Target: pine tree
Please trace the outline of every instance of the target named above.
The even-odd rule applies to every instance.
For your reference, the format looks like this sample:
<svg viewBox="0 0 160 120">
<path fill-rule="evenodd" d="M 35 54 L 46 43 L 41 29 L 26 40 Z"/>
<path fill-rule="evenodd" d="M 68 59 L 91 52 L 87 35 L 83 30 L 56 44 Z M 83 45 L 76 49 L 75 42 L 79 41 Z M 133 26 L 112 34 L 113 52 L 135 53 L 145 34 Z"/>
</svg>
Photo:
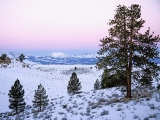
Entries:
<svg viewBox="0 0 160 120">
<path fill-rule="evenodd" d="M 99 80 L 97 79 L 95 83 L 94 84 L 94 90 L 99 90 L 101 88 L 101 84 Z"/>
<path fill-rule="evenodd" d="M 24 62 L 23 61 L 25 58 L 24 54 L 21 54 L 19 57 L 20 62 Z"/>
<path fill-rule="evenodd" d="M 19 83 L 21 82 L 17 79 L 14 84 L 11 88 L 11 91 L 10 89 L 8 94 L 9 98 L 9 102 L 10 102 L 9 108 L 12 109 L 17 113 L 23 111 L 24 111 L 26 103 L 25 102 L 23 97 L 24 95 L 24 90 L 22 88 L 24 87 Z"/>
<path fill-rule="evenodd" d="M 0 58 L 2 60 L 6 60 L 7 56 L 6 54 L 2 54 Z"/>
<path fill-rule="evenodd" d="M 48 95 L 46 95 L 46 91 L 42 85 L 41 84 L 39 85 L 37 90 L 35 90 L 34 100 L 32 101 L 33 103 L 33 105 L 36 109 L 38 106 L 40 111 L 41 111 L 43 107 L 44 109 L 48 104 L 49 100 L 47 99 L 48 97 Z"/>
<path fill-rule="evenodd" d="M 157 45 L 156 43 L 160 41 L 160 40 L 159 36 L 153 36 L 153 32 L 151 35 L 150 33 L 150 29 L 149 29 L 143 34 L 139 32 L 145 22 L 145 21 L 141 19 L 141 8 L 138 4 L 134 4 L 130 6 L 132 7 L 120 6 L 122 5 L 117 6 L 116 13 L 114 16 L 114 19 L 110 20 L 109 25 L 112 27 L 107 31 L 109 32 L 109 36 L 100 40 L 101 44 L 101 48 L 98 53 L 99 55 L 97 65 L 99 69 L 103 69 L 108 76 L 112 76 L 113 74 L 116 78 L 120 78 L 120 76 L 124 76 L 125 79 L 122 83 L 126 82 L 125 87 L 126 85 L 127 94 L 126 98 L 131 98 L 131 84 L 133 80 L 137 80 L 140 84 L 145 85 L 143 84 L 151 85 L 151 81 L 152 81 L 154 77 L 156 80 L 159 80 L 158 73 L 159 69 L 160 69 L 154 61 L 155 58 L 159 58 L 159 54 Z"/>
<path fill-rule="evenodd" d="M 78 93 L 81 88 L 82 88 L 81 83 L 80 81 L 79 83 L 79 78 L 77 78 L 77 76 L 75 72 L 73 72 L 71 78 L 70 76 L 70 80 L 67 87 L 68 93 L 69 94 L 74 94 Z"/>
</svg>

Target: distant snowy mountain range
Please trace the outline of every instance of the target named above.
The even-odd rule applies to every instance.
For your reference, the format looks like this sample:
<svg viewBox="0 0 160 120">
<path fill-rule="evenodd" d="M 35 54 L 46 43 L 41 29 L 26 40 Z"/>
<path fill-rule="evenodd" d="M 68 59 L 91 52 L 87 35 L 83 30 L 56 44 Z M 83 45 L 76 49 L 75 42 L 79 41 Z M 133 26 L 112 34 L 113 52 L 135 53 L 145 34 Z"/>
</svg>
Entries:
<svg viewBox="0 0 160 120">
<path fill-rule="evenodd" d="M 94 54 L 88 54 L 74 55 L 70 55 L 59 52 L 53 52 L 53 53 L 47 56 L 34 56 L 26 55 L 26 58 L 31 61 L 36 62 L 43 64 L 61 64 L 65 65 L 66 63 L 66 65 L 79 64 L 84 64 L 88 65 L 86 64 L 91 65 L 96 64 L 97 60 L 96 56 L 98 55 Z"/>
<path fill-rule="evenodd" d="M 38 63 L 47 65 L 52 64 L 70 65 L 77 64 L 89 65 L 93 65 L 96 64 L 97 60 L 97 58 L 95 58 L 99 55 L 97 54 L 86 54 L 88 53 L 77 55 L 70 55 L 59 52 L 54 52 L 49 55 L 43 56 L 35 56 L 27 54 L 25 54 L 25 58 L 30 61 Z M 6 53 L 8 57 L 13 58 L 18 58 L 21 53 L 9 52 L 4 51 L 0 51 L 0 55 Z M 159 64 L 160 64 L 160 59 L 154 59 L 154 63 L 155 62 Z"/>
<path fill-rule="evenodd" d="M 78 64 L 82 64 L 91 65 L 96 64 L 97 60 L 96 56 L 98 55 L 96 54 L 86 54 L 88 53 L 77 55 L 70 55 L 59 52 L 54 52 L 49 55 L 43 56 L 35 56 L 27 54 L 25 54 L 25 58 L 30 61 L 42 64 L 47 64 L 45 65 L 52 64 L 60 64 L 64 65 L 67 64 L 65 65 Z M 8 57 L 13 58 L 18 58 L 21 53 L 9 52 L 4 51 L 0 51 L 0 55 L 6 53 Z"/>
</svg>

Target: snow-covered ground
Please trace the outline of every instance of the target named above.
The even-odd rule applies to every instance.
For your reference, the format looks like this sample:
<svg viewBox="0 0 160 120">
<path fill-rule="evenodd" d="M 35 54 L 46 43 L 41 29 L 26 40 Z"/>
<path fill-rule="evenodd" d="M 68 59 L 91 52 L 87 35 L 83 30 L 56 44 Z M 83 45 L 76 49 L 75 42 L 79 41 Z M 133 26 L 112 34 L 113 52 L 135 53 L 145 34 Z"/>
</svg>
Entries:
<svg viewBox="0 0 160 120">
<path fill-rule="evenodd" d="M 100 79 L 101 71 L 96 70 L 95 65 L 42 65 L 27 61 L 25 63 L 29 64 L 29 68 L 23 67 L 21 63 L 13 59 L 12 62 L 7 68 L 0 68 L 0 119 L 15 119 L 20 120 L 26 119 L 33 120 L 31 119 L 42 120 L 46 119 L 51 120 L 51 119 L 66 120 L 81 120 L 79 119 L 88 120 L 92 119 L 95 120 L 129 120 L 133 119 L 148 120 L 146 119 L 153 120 L 155 119 L 160 120 L 160 90 L 157 90 L 155 86 L 148 89 L 144 88 L 140 90 L 133 90 L 133 99 L 125 99 L 125 93 L 120 91 L 115 88 L 110 89 L 106 89 L 94 91 L 93 88 L 96 79 Z M 8 99 L 9 101 L 8 93 L 14 83 L 16 79 L 19 79 L 25 91 L 25 102 L 27 103 L 26 110 L 18 115 L 12 114 L 10 109 L 8 108 L 9 104 Z M 49 99 L 49 104 L 46 110 L 39 112 L 32 108 L 32 103 L 34 92 L 37 88 L 40 83 L 42 84 L 45 89 Z M 67 85 L 73 71 L 75 71 L 82 85 L 82 93 L 75 95 L 71 96 L 67 94 Z M 77 70 L 73 69 L 77 66 Z"/>
</svg>

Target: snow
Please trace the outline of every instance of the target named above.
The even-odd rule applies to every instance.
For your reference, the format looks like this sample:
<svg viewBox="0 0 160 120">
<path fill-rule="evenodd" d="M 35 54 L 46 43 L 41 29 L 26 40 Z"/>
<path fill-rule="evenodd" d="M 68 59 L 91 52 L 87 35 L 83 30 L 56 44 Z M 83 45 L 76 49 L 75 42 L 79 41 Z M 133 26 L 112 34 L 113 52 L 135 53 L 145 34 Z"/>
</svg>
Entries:
<svg viewBox="0 0 160 120">
<path fill-rule="evenodd" d="M 66 118 L 72 120 L 80 120 L 78 119 L 89 120 L 91 119 L 96 120 L 124 120 L 139 119 L 143 120 L 145 118 L 151 120 L 155 119 L 160 120 L 160 91 L 156 90 L 157 83 L 153 83 L 155 88 L 151 89 L 147 89 L 145 88 L 133 93 L 134 99 L 125 99 L 125 93 L 120 91 L 115 88 L 106 89 L 98 90 L 93 90 L 94 84 L 97 79 L 101 80 L 100 79 L 100 75 L 102 75 L 102 71 L 98 71 L 95 67 L 95 65 L 44 65 L 25 60 L 24 63 L 20 63 L 20 62 L 13 59 L 11 64 L 6 68 L 0 66 L 0 112 L 0 119 L 6 119 L 10 118 L 15 119 L 30 119 L 28 120 L 39 119 L 41 120 L 46 119 L 56 119 L 60 120 Z M 9 100 L 8 93 L 14 83 L 18 78 L 25 91 L 25 95 L 24 97 L 27 104 L 26 110 L 18 115 L 16 115 L 5 117 L 12 111 L 8 108 L 9 104 Z M 36 112 L 36 109 L 32 108 L 32 102 L 35 91 L 40 83 L 45 89 L 49 99 L 49 106 L 44 111 L 40 112 Z M 67 85 L 73 71 L 75 71 L 81 83 L 82 87 L 82 93 L 75 95 L 71 96 L 67 94 Z M 22 66 L 28 64 L 29 64 L 29 68 Z M 77 66 L 77 70 L 73 69 Z"/>
</svg>

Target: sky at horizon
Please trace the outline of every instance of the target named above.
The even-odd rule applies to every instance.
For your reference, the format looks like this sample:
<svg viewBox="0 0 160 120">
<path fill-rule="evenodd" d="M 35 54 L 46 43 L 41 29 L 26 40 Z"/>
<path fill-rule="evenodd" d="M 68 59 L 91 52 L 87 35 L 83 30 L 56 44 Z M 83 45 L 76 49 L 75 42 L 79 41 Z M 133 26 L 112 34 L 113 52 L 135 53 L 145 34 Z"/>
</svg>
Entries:
<svg viewBox="0 0 160 120">
<path fill-rule="evenodd" d="M 137 4 L 141 5 L 142 20 L 143 19 L 147 21 L 141 31 L 143 32 L 149 27 L 151 28 L 151 32 L 154 31 L 155 35 L 160 35 L 160 0 L 136 0 L 132 1 L 126 0 L 114 0 L 110 1 L 106 0 L 69 0 L 23 0 L 0 0 L 0 50 L 10 51 L 17 52 L 21 52 L 36 55 L 47 55 L 53 52 L 62 52 L 68 54 L 94 53 L 96 53 L 99 49 L 100 39 L 101 39 L 108 35 L 108 31 L 109 27 L 107 24 L 109 21 L 109 19 L 113 19 L 115 12 L 115 10 L 118 4 L 129 6 L 132 4 Z M 160 44 L 158 44 L 158 45 L 160 49 Z"/>
</svg>

